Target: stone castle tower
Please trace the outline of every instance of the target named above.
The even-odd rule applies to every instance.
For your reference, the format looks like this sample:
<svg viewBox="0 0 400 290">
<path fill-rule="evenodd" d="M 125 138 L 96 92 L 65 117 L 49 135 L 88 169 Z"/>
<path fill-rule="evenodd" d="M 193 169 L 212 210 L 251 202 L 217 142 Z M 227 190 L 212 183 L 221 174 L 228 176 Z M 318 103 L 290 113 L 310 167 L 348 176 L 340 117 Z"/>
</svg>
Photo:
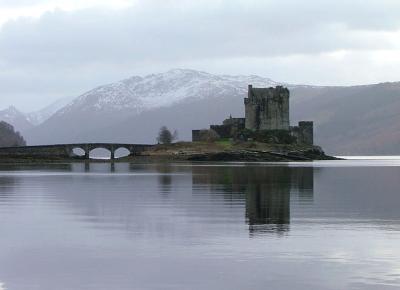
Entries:
<svg viewBox="0 0 400 290">
<path fill-rule="evenodd" d="M 227 139 L 228 138 L 237 138 L 237 135 L 245 129 L 255 131 L 282 130 L 286 133 L 294 138 L 297 144 L 313 145 L 314 140 L 313 121 L 300 121 L 297 126 L 290 126 L 289 109 L 289 90 L 282 86 L 266 88 L 253 88 L 251 84 L 248 87 L 248 96 L 244 99 L 245 109 L 245 118 L 229 118 L 224 120 L 222 125 L 210 125 L 210 130 L 214 131 L 219 138 Z M 192 141 L 202 141 L 202 135 L 208 130 L 192 130 Z"/>
<path fill-rule="evenodd" d="M 289 109 L 289 90 L 281 86 L 277 86 L 276 88 L 253 88 L 251 84 L 248 87 L 248 97 L 244 99 L 245 109 L 245 128 L 255 131 L 262 130 L 290 130 Z"/>
</svg>

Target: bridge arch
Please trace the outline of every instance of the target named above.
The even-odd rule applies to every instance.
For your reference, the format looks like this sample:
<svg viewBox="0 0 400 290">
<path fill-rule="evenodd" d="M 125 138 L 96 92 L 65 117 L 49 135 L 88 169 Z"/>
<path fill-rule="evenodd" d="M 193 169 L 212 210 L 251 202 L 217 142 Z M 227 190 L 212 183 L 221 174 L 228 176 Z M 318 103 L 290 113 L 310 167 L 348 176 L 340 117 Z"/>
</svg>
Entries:
<svg viewBox="0 0 400 290">
<path fill-rule="evenodd" d="M 131 154 L 132 153 L 130 148 L 126 146 L 117 146 L 114 150 L 114 157 L 116 158 L 120 158 L 130 156 Z"/>
<path fill-rule="evenodd" d="M 72 147 L 71 150 L 70 154 L 73 156 L 84 157 L 86 156 L 86 152 L 84 148 L 77 146 L 76 147 Z"/>
<path fill-rule="evenodd" d="M 88 149 L 88 158 L 93 159 L 102 159 L 104 158 L 109 159 L 113 159 L 113 150 L 112 152 L 110 147 L 109 149 L 107 146 L 93 146 Z"/>
<path fill-rule="evenodd" d="M 65 148 L 66 152 L 69 156 L 82 156 L 83 151 L 85 159 L 91 158 L 91 153 L 93 155 L 94 151 L 102 150 L 102 153 L 98 154 L 98 155 L 106 157 L 113 159 L 120 157 L 139 155 L 144 151 L 154 146 L 155 145 L 139 144 L 132 144 L 110 143 L 78 143 L 74 144 L 66 144 L 50 145 L 51 148 Z M 77 154 L 74 154 L 74 150 Z M 117 151 L 117 155 L 115 154 Z"/>
<path fill-rule="evenodd" d="M 0 148 L 0 157 L 5 156 L 37 158 L 64 158 L 77 157 L 73 152 L 78 150 L 85 153 L 84 158 L 89 160 L 89 152 L 97 148 L 103 148 L 111 152 L 111 159 L 113 159 L 115 151 L 120 148 L 126 148 L 132 156 L 139 155 L 155 146 L 151 144 L 134 144 L 112 143 L 71 143 L 67 144 L 61 144 L 39 145 L 30 146 L 12 147 L 4 147 Z"/>
</svg>

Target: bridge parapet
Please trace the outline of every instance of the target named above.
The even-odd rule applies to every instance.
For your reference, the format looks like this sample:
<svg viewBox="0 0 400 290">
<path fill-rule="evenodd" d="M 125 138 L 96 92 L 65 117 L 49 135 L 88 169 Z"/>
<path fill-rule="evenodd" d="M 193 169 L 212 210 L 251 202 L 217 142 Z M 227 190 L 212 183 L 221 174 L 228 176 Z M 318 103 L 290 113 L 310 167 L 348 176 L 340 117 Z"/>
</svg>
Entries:
<svg viewBox="0 0 400 290">
<path fill-rule="evenodd" d="M 66 144 L 44 145 L 33 146 L 11 147 L 0 147 L 0 158 L 4 157 L 15 158 L 21 157 L 40 158 L 67 158 L 75 156 L 72 150 L 79 148 L 83 150 L 85 159 L 89 159 L 90 150 L 91 151 L 95 149 L 102 148 L 111 151 L 111 159 L 115 159 L 115 151 L 121 148 L 127 149 L 130 153 L 130 155 L 138 155 L 154 146 L 149 144 L 136 144 L 114 143 L 76 143 L 74 144 Z"/>
</svg>

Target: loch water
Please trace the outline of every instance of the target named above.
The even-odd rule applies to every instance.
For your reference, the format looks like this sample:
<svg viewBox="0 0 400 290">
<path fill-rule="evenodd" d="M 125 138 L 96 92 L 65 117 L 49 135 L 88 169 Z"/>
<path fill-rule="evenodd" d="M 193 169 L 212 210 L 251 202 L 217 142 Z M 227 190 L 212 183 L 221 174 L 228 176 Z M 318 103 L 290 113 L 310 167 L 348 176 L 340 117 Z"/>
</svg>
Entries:
<svg viewBox="0 0 400 290">
<path fill-rule="evenodd" d="M 298 163 L 214 163 L 174 164 L 84 163 L 28 165 L 0 165 L 0 290 L 57 290 L 216 289 L 400 289 L 400 159 L 325 161 Z"/>
</svg>

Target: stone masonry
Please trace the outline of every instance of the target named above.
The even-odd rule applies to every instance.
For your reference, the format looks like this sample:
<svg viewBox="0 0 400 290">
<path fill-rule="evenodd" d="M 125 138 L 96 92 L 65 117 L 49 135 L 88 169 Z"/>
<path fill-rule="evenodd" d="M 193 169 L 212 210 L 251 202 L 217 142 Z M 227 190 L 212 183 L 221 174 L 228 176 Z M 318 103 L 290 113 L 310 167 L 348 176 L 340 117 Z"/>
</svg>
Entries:
<svg viewBox="0 0 400 290">
<path fill-rule="evenodd" d="M 255 131 L 262 130 L 290 130 L 289 111 L 289 90 L 281 86 L 277 86 L 276 88 L 253 88 L 251 84 L 248 87 L 248 97 L 244 99 L 245 109 L 245 118 L 246 120 L 245 125 L 246 129 Z"/>
<path fill-rule="evenodd" d="M 46 145 L 11 147 L 0 147 L 0 158 L 37 158 L 50 159 L 65 158 L 76 157 L 72 150 L 78 148 L 84 150 L 84 159 L 89 159 L 90 151 L 98 148 L 102 148 L 110 151 L 111 155 L 111 159 L 114 159 L 116 149 L 123 148 L 129 150 L 131 156 L 138 155 L 155 145 L 139 144 L 131 144 L 109 143 L 79 143 L 77 144 L 68 144 Z"/>
</svg>

